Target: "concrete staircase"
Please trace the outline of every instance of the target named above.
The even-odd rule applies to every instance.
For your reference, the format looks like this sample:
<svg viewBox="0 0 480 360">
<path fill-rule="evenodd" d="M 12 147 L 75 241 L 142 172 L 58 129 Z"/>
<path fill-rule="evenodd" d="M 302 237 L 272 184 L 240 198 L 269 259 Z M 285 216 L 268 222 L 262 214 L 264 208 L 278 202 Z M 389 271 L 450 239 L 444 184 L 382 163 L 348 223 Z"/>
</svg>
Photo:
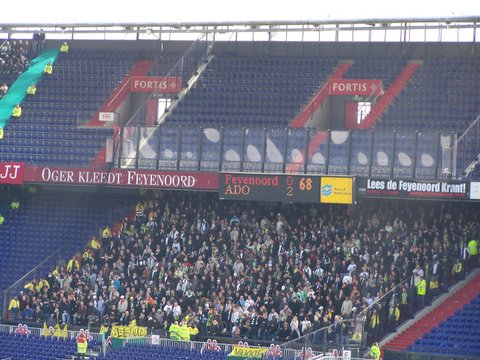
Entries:
<svg viewBox="0 0 480 360">
<path fill-rule="evenodd" d="M 422 61 L 412 61 L 407 64 L 402 70 L 395 80 L 385 92 L 383 96 L 382 95 L 365 118 L 356 128 L 363 129 L 368 129 L 372 127 L 388 107 L 410 80 L 416 71 L 418 67 L 422 66 Z"/>
<path fill-rule="evenodd" d="M 341 79 L 346 72 L 350 69 L 353 64 L 353 61 L 346 61 L 339 64 L 331 74 L 328 80 L 322 85 L 313 98 L 309 101 L 305 107 L 296 117 L 289 126 L 295 128 L 304 127 L 307 123 L 312 117 L 317 110 L 329 97 L 329 80 L 334 79 Z"/>
<path fill-rule="evenodd" d="M 454 286 L 449 292 L 438 299 L 428 308 L 417 314 L 415 318 L 399 328 L 397 334 L 384 340 L 382 348 L 387 348 L 393 350 L 407 350 L 407 346 L 414 344 L 415 340 L 423 337 L 424 334 L 429 332 L 434 328 L 451 316 L 458 310 L 468 303 L 480 293 L 480 269 L 472 273 L 463 281 Z"/>
<path fill-rule="evenodd" d="M 131 76 L 145 76 L 154 64 L 154 61 L 150 60 L 141 60 L 136 62 L 129 72 L 122 81 L 112 93 L 101 107 L 99 112 L 113 112 L 123 103 L 130 93 L 131 87 Z M 96 113 L 87 125 L 88 126 L 98 126 L 103 127 L 104 123 L 98 120 L 99 113 Z"/>
</svg>

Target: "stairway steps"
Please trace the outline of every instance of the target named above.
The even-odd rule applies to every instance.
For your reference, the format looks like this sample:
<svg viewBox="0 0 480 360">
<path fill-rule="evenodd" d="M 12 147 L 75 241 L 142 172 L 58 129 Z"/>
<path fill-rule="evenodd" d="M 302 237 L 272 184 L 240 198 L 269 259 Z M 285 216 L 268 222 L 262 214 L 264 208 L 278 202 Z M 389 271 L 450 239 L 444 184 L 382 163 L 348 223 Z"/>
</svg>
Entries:
<svg viewBox="0 0 480 360">
<path fill-rule="evenodd" d="M 356 128 L 368 129 L 372 127 L 381 115 L 388 107 L 394 99 L 397 96 L 410 80 L 416 70 L 422 64 L 416 63 L 410 63 L 405 66 L 397 77 L 391 85 L 385 92 L 383 96 L 379 99 L 370 112 L 365 118 Z"/>
<path fill-rule="evenodd" d="M 324 102 L 329 96 L 329 88 L 328 84 L 330 79 L 341 79 L 345 73 L 349 70 L 352 65 L 352 62 L 345 62 L 337 66 L 331 74 L 327 83 L 322 85 L 321 88 L 317 90 L 315 95 L 305 108 L 300 112 L 292 122 L 290 126 L 294 128 L 304 127 L 306 123 L 310 120 L 311 114 L 315 112 Z"/>
<path fill-rule="evenodd" d="M 470 302 L 473 298 L 477 296 L 480 291 L 480 274 L 477 274 L 474 278 L 467 282 L 459 289 L 443 302 L 423 315 L 423 316 L 413 323 L 410 326 L 387 343 L 384 347 L 395 350 L 406 350 L 408 345 L 412 345 L 416 339 L 422 338 L 425 333 L 429 333 L 432 329 L 438 327 L 440 323 L 445 321 L 465 305 Z"/>
</svg>

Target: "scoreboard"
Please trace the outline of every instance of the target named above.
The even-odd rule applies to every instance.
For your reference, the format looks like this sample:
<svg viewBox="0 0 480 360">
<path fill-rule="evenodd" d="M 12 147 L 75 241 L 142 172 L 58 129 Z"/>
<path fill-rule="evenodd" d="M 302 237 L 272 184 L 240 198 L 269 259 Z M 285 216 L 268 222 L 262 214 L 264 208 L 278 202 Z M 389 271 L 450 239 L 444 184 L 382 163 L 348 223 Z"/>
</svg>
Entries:
<svg viewBox="0 0 480 360">
<path fill-rule="evenodd" d="M 231 173 L 220 173 L 219 190 L 219 199 L 228 200 L 269 201 L 308 203 L 325 203 L 352 204 L 354 200 L 354 182 L 352 177 L 340 177 L 305 175 L 273 174 Z"/>
</svg>

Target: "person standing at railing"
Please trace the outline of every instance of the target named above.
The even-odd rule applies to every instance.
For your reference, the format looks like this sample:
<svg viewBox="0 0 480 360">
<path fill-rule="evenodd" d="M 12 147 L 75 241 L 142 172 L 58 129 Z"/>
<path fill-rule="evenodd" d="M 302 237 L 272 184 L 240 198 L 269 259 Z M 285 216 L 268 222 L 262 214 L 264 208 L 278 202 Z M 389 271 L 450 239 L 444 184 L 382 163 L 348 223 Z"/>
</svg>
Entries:
<svg viewBox="0 0 480 360">
<path fill-rule="evenodd" d="M 417 294 L 418 310 L 423 309 L 425 305 L 425 301 L 427 286 L 427 284 L 423 276 L 419 276 L 419 281 L 416 286 L 417 286 Z"/>
<path fill-rule="evenodd" d="M 468 259 L 469 265 L 469 271 L 478 267 L 478 256 L 479 252 L 478 245 L 478 241 L 474 239 L 473 239 L 468 242 L 468 246 L 467 248 L 469 256 L 469 261 Z"/>
<path fill-rule="evenodd" d="M 463 277 L 463 265 L 459 257 L 456 259 L 456 263 L 454 264 L 451 272 L 453 277 L 455 280 L 456 281 L 460 281 Z"/>
<path fill-rule="evenodd" d="M 399 322 L 400 316 L 400 311 L 398 305 L 399 304 L 392 303 L 390 304 L 389 313 L 389 331 L 394 332 L 396 331 L 398 320 Z"/>
<path fill-rule="evenodd" d="M 407 288 L 406 286 L 402 286 L 402 291 L 400 295 L 400 301 L 399 308 L 401 321 L 408 319 L 409 315 L 408 295 Z"/>
<path fill-rule="evenodd" d="M 377 309 L 374 309 L 371 315 L 370 319 L 368 323 L 368 335 L 370 339 L 370 341 L 375 341 L 377 338 L 379 333 L 380 325 L 380 318 L 377 312 Z"/>
<path fill-rule="evenodd" d="M 379 360 L 380 359 L 381 351 L 379 347 L 377 342 L 373 343 L 370 349 L 370 357 L 375 360 Z"/>
<path fill-rule="evenodd" d="M 77 347 L 78 359 L 83 359 L 85 358 L 88 346 L 88 342 L 84 334 L 80 333 L 80 334 L 77 340 Z"/>
<path fill-rule="evenodd" d="M 438 295 L 439 293 L 439 282 L 436 276 L 434 275 L 433 275 L 430 280 L 429 285 L 429 300 L 430 304 Z"/>
<path fill-rule="evenodd" d="M 17 296 L 13 297 L 15 298 L 12 298 L 9 304 L 8 311 L 10 311 L 11 315 L 12 315 L 12 319 L 17 319 L 18 312 L 20 308 L 20 303 Z"/>
</svg>

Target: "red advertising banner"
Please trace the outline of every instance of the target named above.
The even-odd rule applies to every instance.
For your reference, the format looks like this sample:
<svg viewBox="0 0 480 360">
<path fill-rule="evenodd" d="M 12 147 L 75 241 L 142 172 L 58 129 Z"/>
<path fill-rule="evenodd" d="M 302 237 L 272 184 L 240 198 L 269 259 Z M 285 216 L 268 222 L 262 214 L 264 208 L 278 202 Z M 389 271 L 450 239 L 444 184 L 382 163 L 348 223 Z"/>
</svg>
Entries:
<svg viewBox="0 0 480 360">
<path fill-rule="evenodd" d="M 7 163 L 0 163 L 0 184 L 23 184 L 24 180 L 25 168 L 25 163 L 13 162 Z"/>
<path fill-rule="evenodd" d="M 109 171 L 84 168 L 70 168 L 43 166 L 27 166 L 25 173 L 25 182 L 60 184 L 110 186 L 133 187 L 143 187 L 169 189 L 218 190 L 218 173 L 214 172 L 192 172 L 170 171 L 142 170 L 113 169 Z"/>
<path fill-rule="evenodd" d="M 382 94 L 383 91 L 382 82 L 381 80 L 372 79 L 331 79 L 329 85 L 329 91 L 330 95 L 372 95 L 376 96 Z"/>
<path fill-rule="evenodd" d="M 131 92 L 145 92 L 149 93 L 153 92 L 168 93 L 177 93 L 181 91 L 182 85 L 182 78 L 178 77 L 157 77 L 135 76 L 131 76 Z"/>
</svg>

